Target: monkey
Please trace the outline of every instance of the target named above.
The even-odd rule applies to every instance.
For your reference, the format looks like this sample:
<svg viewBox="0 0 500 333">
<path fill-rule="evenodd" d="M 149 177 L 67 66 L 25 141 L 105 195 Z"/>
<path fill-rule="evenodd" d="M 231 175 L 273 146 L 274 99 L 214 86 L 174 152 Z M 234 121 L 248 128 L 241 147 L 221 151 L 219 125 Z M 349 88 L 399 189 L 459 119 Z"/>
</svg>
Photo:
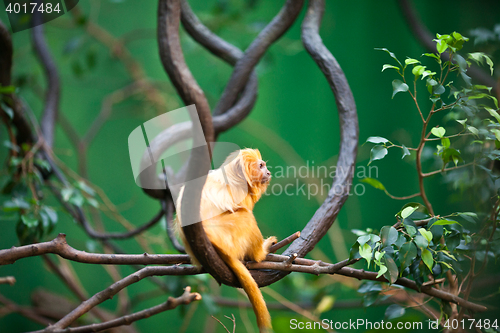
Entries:
<svg viewBox="0 0 500 333">
<path fill-rule="evenodd" d="M 250 260 L 259 262 L 265 259 L 271 246 L 277 242 L 277 238 L 272 236 L 264 240 L 252 210 L 265 191 L 271 179 L 271 174 L 261 156 L 259 150 L 246 148 L 231 153 L 219 169 L 212 170 L 208 175 L 201 194 L 200 214 L 203 227 L 208 238 L 221 258 L 233 271 L 250 300 L 255 314 L 260 332 L 267 332 L 271 327 L 271 318 L 263 297 L 257 284 L 241 260 Z M 181 227 L 180 205 L 182 200 L 183 188 L 181 188 L 177 202 L 177 216 L 175 222 L 176 230 L 184 244 L 193 264 L 200 268 L 201 265 L 193 254 L 186 239 Z"/>
</svg>

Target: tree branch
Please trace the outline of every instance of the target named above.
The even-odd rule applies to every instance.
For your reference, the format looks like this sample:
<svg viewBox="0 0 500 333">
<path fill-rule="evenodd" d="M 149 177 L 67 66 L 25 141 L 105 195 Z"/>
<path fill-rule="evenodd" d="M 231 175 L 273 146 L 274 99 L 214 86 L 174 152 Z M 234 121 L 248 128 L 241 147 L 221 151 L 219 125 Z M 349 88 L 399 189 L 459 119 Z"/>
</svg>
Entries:
<svg viewBox="0 0 500 333">
<path fill-rule="evenodd" d="M 404 17 L 410 29 L 415 37 L 420 43 L 425 48 L 430 52 L 436 52 L 436 46 L 433 41 L 434 37 L 432 33 L 427 28 L 420 19 L 417 13 L 411 4 L 409 0 L 398 0 L 397 2 Z M 497 81 L 480 68 L 474 65 L 472 65 L 467 71 L 468 74 L 482 84 L 493 88 L 493 90 L 498 92 Z M 445 61 L 449 61 L 449 55 L 446 53 L 442 53 L 441 56 Z"/>
<path fill-rule="evenodd" d="M 198 293 L 191 293 L 191 288 L 187 286 L 183 294 L 177 298 L 169 297 L 167 301 L 161 304 L 141 311 L 105 322 L 72 328 L 60 329 L 54 329 L 50 326 L 43 330 L 36 332 L 69 333 L 74 333 L 97 332 L 124 325 L 129 325 L 134 322 L 139 320 L 144 319 L 162 312 L 173 309 L 182 304 L 187 305 L 194 301 L 198 301 L 202 299 L 201 295 Z"/>
<path fill-rule="evenodd" d="M 420 287 L 413 281 L 406 278 L 398 278 L 394 284 L 400 285 L 413 290 L 424 293 L 430 296 L 438 298 L 445 301 L 451 302 L 475 312 L 483 312 L 487 310 L 486 306 L 479 305 L 468 301 L 448 292 L 427 286 Z M 382 276 L 377 279 L 377 272 L 367 272 L 363 270 L 354 269 L 349 267 L 344 267 L 335 274 L 352 277 L 362 280 L 368 280 L 384 282 L 389 282 Z"/>
<path fill-rule="evenodd" d="M 195 104 L 205 137 L 206 143 L 214 142 L 214 135 L 210 110 L 207 100 L 202 90 L 191 73 L 185 61 L 182 49 L 180 43 L 179 31 L 180 13 L 180 0 L 160 0 L 158 4 L 158 40 L 160 59 L 164 68 L 182 100 L 187 105 Z"/>
<path fill-rule="evenodd" d="M 192 11 L 186 0 L 181 0 L 181 20 L 184 27 L 193 39 L 199 43 L 216 56 L 234 66 L 245 54 L 238 48 L 224 40 L 210 31 L 196 16 Z M 234 126 L 246 117 L 254 106 L 257 96 L 257 76 L 254 69 L 253 70 L 238 101 L 227 110 L 213 118 L 215 137 L 219 134 Z"/>
<path fill-rule="evenodd" d="M 334 57 L 323 44 L 318 32 L 324 8 L 324 0 L 310 0 L 307 12 L 302 25 L 302 38 L 304 46 L 325 76 L 335 96 L 340 122 L 340 150 L 336 170 L 343 170 L 336 174 L 330 191 L 324 202 L 301 232 L 301 236 L 296 240 L 292 244 L 283 254 L 288 255 L 295 253 L 300 257 L 304 257 L 318 242 L 326 233 L 335 220 L 341 208 L 347 199 L 352 181 L 357 152 L 358 136 L 358 119 L 354 99 L 346 78 L 341 68 Z M 273 271 L 275 272 L 257 272 L 254 277 L 260 286 L 269 285 L 286 276 L 287 272 Z"/>
<path fill-rule="evenodd" d="M 156 275 L 193 275 L 207 273 L 193 266 L 179 266 L 178 264 L 190 262 L 188 255 L 150 255 L 146 254 L 140 255 L 102 254 L 88 253 L 74 249 L 66 243 L 64 234 L 60 234 L 57 238 L 49 242 L 34 244 L 2 250 L 0 250 L 0 265 L 11 264 L 18 259 L 50 253 L 56 254 L 66 259 L 83 263 L 96 264 L 130 265 L 137 264 L 177 264 L 173 266 L 150 266 L 139 270 L 114 284 L 110 288 L 115 290 L 115 285 L 125 287 L 132 283 L 131 281 L 137 278 L 141 279 Z M 346 260 L 333 264 L 320 261 L 284 255 L 268 254 L 265 261 L 259 263 L 246 261 L 246 265 L 254 274 L 265 273 L 256 269 L 272 270 L 274 272 L 281 272 L 285 275 L 293 271 L 314 274 L 338 274 L 359 279 L 388 282 L 384 277 L 377 278 L 377 273 L 345 267 L 356 263 L 358 259 Z M 485 311 L 486 307 L 465 300 L 450 293 L 425 285 L 419 288 L 414 281 L 404 278 L 400 278 L 394 283 L 446 301 L 452 302 L 471 310 L 478 312 Z M 95 300 L 93 300 L 89 309 L 100 303 L 94 304 Z M 120 281 L 128 281 L 126 285 Z"/>
<path fill-rule="evenodd" d="M 140 265 L 157 264 L 167 264 L 190 263 L 189 256 L 185 255 L 169 255 L 149 254 L 145 253 L 140 255 L 104 254 L 92 253 L 76 250 L 67 244 L 65 234 L 59 234 L 56 238 L 51 241 L 41 243 L 37 243 L 18 247 L 13 247 L 9 249 L 0 250 L 0 265 L 12 264 L 19 259 L 51 253 L 56 254 L 66 259 L 82 263 L 95 264 L 106 264 L 131 265 L 136 264 Z"/>
<path fill-rule="evenodd" d="M 47 79 L 47 89 L 45 97 L 45 104 L 40 123 L 42 133 L 46 144 L 51 148 L 53 147 L 54 139 L 55 125 L 59 110 L 60 92 L 60 84 L 56 66 L 48 49 L 48 47 L 43 34 L 42 14 L 36 10 L 33 16 L 34 25 L 32 29 L 32 36 L 34 49 L 38 57 Z"/>
<path fill-rule="evenodd" d="M 160 52 L 160 56 L 163 66 L 184 102 L 188 106 L 192 104 L 196 106 L 197 115 L 192 109 L 188 108 L 192 123 L 198 118 L 201 124 L 204 137 L 197 130 L 192 130 L 193 142 L 193 147 L 199 147 L 196 149 L 192 149 L 187 170 L 187 179 L 198 179 L 206 176 L 211 166 L 211 154 L 209 150 L 209 144 L 214 142 L 214 134 L 210 109 L 204 93 L 198 85 L 188 68 L 180 45 L 179 26 L 181 9 L 179 0 L 159 0 L 158 11 L 158 41 Z M 218 255 L 206 235 L 202 226 L 199 209 L 203 184 L 195 183 L 187 183 L 182 197 L 181 214 L 184 226 L 183 231 L 195 256 L 205 269 L 219 281 L 237 281 L 236 277 Z"/>
<path fill-rule="evenodd" d="M 269 47 L 285 33 L 289 29 L 296 19 L 303 5 L 304 0 L 287 0 L 283 7 L 280 11 L 266 27 L 261 31 L 257 37 L 246 50 L 244 55 L 238 61 L 235 66 L 234 70 L 218 103 L 214 110 L 214 115 L 222 114 L 232 106 L 248 80 L 251 73 Z"/>
</svg>

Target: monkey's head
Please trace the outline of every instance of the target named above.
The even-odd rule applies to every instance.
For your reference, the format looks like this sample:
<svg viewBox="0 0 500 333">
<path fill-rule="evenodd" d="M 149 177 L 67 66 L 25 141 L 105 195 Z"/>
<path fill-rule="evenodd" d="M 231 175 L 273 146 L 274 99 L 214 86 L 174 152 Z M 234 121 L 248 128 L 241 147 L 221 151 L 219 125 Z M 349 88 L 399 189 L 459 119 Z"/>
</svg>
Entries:
<svg viewBox="0 0 500 333">
<path fill-rule="evenodd" d="M 240 183 L 240 181 L 246 182 L 250 188 L 257 190 L 265 191 L 271 179 L 271 174 L 266 165 L 266 162 L 262 160 L 259 150 L 248 148 L 236 151 L 229 155 L 223 165 L 228 165 L 225 168 L 226 176 L 231 184 Z"/>
<path fill-rule="evenodd" d="M 245 177 L 250 187 L 263 187 L 267 187 L 271 178 L 271 172 L 267 169 L 266 162 L 262 160 L 259 150 L 255 149 L 248 149 L 248 148 L 240 151 L 243 162 L 243 166 Z"/>
</svg>

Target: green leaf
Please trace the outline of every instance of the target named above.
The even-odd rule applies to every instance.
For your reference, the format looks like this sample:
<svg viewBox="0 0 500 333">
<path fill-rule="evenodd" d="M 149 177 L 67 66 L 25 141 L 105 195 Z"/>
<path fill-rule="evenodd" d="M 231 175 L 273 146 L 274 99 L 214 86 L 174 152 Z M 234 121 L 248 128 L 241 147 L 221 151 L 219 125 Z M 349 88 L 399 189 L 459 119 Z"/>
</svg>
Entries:
<svg viewBox="0 0 500 333">
<path fill-rule="evenodd" d="M 382 159 L 387 155 L 388 151 L 386 148 L 380 145 L 376 145 L 371 149 L 370 158 L 368 165 L 373 161 Z"/>
<path fill-rule="evenodd" d="M 404 308 L 397 304 L 392 304 L 386 309 L 385 314 L 385 316 L 387 320 L 390 320 L 401 317 L 402 316 L 405 314 L 405 308 Z"/>
<path fill-rule="evenodd" d="M 99 204 L 98 201 L 93 198 L 85 198 L 85 201 L 89 203 L 89 204 L 95 208 L 99 208 Z"/>
<path fill-rule="evenodd" d="M 67 201 L 66 202 L 69 200 L 73 193 L 73 189 L 68 187 L 61 189 L 61 194 L 63 201 Z"/>
<path fill-rule="evenodd" d="M 467 126 L 467 130 L 469 131 L 477 137 L 479 136 L 479 132 L 478 132 L 477 128 L 476 128 L 472 126 Z"/>
<path fill-rule="evenodd" d="M 405 92 L 409 90 L 409 89 L 408 85 L 400 80 L 396 79 L 392 81 L 393 92 L 392 97 L 393 99 L 395 95 L 400 92 Z"/>
<path fill-rule="evenodd" d="M 449 148 L 451 143 L 450 144 L 450 140 L 451 139 L 445 137 L 441 138 L 441 142 L 443 147 L 445 148 Z"/>
<path fill-rule="evenodd" d="M 476 63 L 482 65 L 486 60 L 486 62 L 490 68 L 490 72 L 492 76 L 493 74 L 493 66 L 494 66 L 493 62 L 487 55 L 482 52 L 475 52 L 473 53 L 469 53 L 468 58 L 474 60 Z"/>
<path fill-rule="evenodd" d="M 384 191 L 386 190 L 384 186 L 381 182 L 376 179 L 367 177 L 360 180 L 360 182 L 362 182 L 368 184 L 377 189 L 383 190 Z"/>
<path fill-rule="evenodd" d="M 441 54 L 446 51 L 447 47 L 448 49 L 448 44 L 443 40 L 438 40 L 437 43 L 436 47 L 439 54 Z"/>
<path fill-rule="evenodd" d="M 378 278 L 387 272 L 388 269 L 387 268 L 385 265 L 381 264 L 380 267 L 380 268 L 376 277 L 377 278 Z"/>
<path fill-rule="evenodd" d="M 36 227 L 38 224 L 39 223 L 38 219 L 32 216 L 23 215 L 22 214 L 21 219 L 23 223 L 23 224 L 30 228 L 32 227 Z"/>
<path fill-rule="evenodd" d="M 95 195 L 95 191 L 83 181 L 79 181 L 77 184 L 77 187 L 91 196 L 93 196 Z"/>
<path fill-rule="evenodd" d="M 497 141 L 500 141 L 500 130 L 496 129 L 492 129 L 490 130 L 495 136 Z"/>
<path fill-rule="evenodd" d="M 21 197 L 19 198 L 15 197 L 8 201 L 4 202 L 2 206 L 2 210 L 5 212 L 9 212 L 18 211 L 21 209 L 29 209 L 30 207 L 29 203 L 24 200 L 25 199 Z"/>
<path fill-rule="evenodd" d="M 316 308 L 316 312 L 319 313 L 323 313 L 329 311 L 333 306 L 335 302 L 335 297 L 334 297 L 330 295 L 324 295 L 321 300 L 318 304 Z"/>
<path fill-rule="evenodd" d="M 441 63 L 441 58 L 437 55 L 433 53 L 425 53 L 421 55 L 429 57 L 431 57 L 435 59 L 437 59 L 435 60 L 439 63 Z"/>
<path fill-rule="evenodd" d="M 463 126 L 464 126 L 465 129 L 467 118 L 463 120 L 455 120 L 458 122 Z"/>
<path fill-rule="evenodd" d="M 399 71 L 399 68 L 395 66 L 387 64 L 384 64 L 382 70 L 382 72 L 387 69 L 395 69 Z"/>
<path fill-rule="evenodd" d="M 405 227 L 406 232 L 412 237 L 416 234 L 416 228 L 414 226 L 408 225 L 404 225 Z"/>
<path fill-rule="evenodd" d="M 79 192 L 75 192 L 74 195 L 72 195 L 68 201 L 70 203 L 78 207 L 82 207 L 84 202 L 84 198 Z"/>
<path fill-rule="evenodd" d="M 393 244 L 397 241 L 398 237 L 398 232 L 394 227 L 390 226 L 384 226 L 381 230 L 380 235 L 382 242 L 383 246 L 388 246 Z"/>
<path fill-rule="evenodd" d="M 393 59 L 395 59 L 400 66 L 403 67 L 401 63 L 397 58 L 394 53 L 390 51 L 386 48 L 375 48 L 375 50 L 379 50 L 387 52 Z"/>
<path fill-rule="evenodd" d="M 367 138 L 366 142 L 368 142 L 376 144 L 385 143 L 389 142 L 389 140 L 385 138 L 377 136 L 372 136 Z"/>
<path fill-rule="evenodd" d="M 386 267 L 387 267 L 387 271 L 383 274 L 386 279 L 392 284 L 393 283 L 398 279 L 399 273 L 398 269 L 396 264 L 392 258 L 386 255 L 383 257 L 383 261 Z"/>
<path fill-rule="evenodd" d="M 369 244 L 365 243 L 364 245 L 360 246 L 359 251 L 360 256 L 366 260 L 369 268 L 370 264 L 372 256 L 372 250 Z"/>
<path fill-rule="evenodd" d="M 366 235 L 359 236 L 357 240 L 357 242 L 358 242 L 360 246 L 362 246 L 366 243 L 371 239 L 371 234 L 364 234 Z"/>
<path fill-rule="evenodd" d="M 458 54 L 456 54 L 455 53 L 454 58 L 458 65 L 460 69 L 460 70 L 465 71 L 467 69 L 468 65 L 467 61 L 461 56 Z"/>
<path fill-rule="evenodd" d="M 496 119 L 499 124 L 500 122 L 500 116 L 497 111 L 491 108 L 487 107 L 484 108 L 490 113 L 491 117 L 492 116 Z"/>
<path fill-rule="evenodd" d="M 415 66 L 412 70 L 413 75 L 414 74 L 416 78 L 423 74 L 426 68 L 427 67 L 420 65 Z"/>
<path fill-rule="evenodd" d="M 436 225 L 446 225 L 457 224 L 462 225 L 456 221 L 450 220 L 442 219 L 434 222 L 431 226 L 431 228 Z"/>
<path fill-rule="evenodd" d="M 50 207 L 46 206 L 42 206 L 44 207 L 42 208 L 45 212 L 54 225 L 58 220 L 58 216 L 55 210 Z"/>
<path fill-rule="evenodd" d="M 401 217 L 404 219 L 408 218 L 409 216 L 415 212 L 418 208 L 419 207 L 415 207 L 409 206 L 405 208 L 404 208 L 401 213 Z"/>
<path fill-rule="evenodd" d="M 446 131 L 443 127 L 434 127 L 431 129 L 431 133 L 435 136 L 439 138 L 441 138 L 445 135 Z"/>
<path fill-rule="evenodd" d="M 437 86 L 433 86 L 432 93 L 435 95 L 440 95 L 444 93 L 446 91 L 443 85 L 435 85 Z"/>
<path fill-rule="evenodd" d="M 429 269 L 432 273 L 433 262 L 434 263 L 433 257 L 431 252 L 427 249 L 424 249 L 422 252 L 421 256 L 424 263 Z"/>
<path fill-rule="evenodd" d="M 429 243 L 422 235 L 418 235 L 414 237 L 413 240 L 415 242 L 416 246 L 422 250 L 428 247 Z"/>
<path fill-rule="evenodd" d="M 405 60 L 405 65 L 416 64 L 421 62 L 415 59 L 409 58 L 408 58 L 406 59 Z"/>
<path fill-rule="evenodd" d="M 427 230 L 426 230 L 423 228 L 418 229 L 418 230 L 420 233 L 427 241 L 429 243 L 431 242 L 433 237 L 431 232 Z"/>
<path fill-rule="evenodd" d="M 494 68 L 494 64 L 490 57 L 489 57 L 485 55 L 486 61 L 486 62 L 490 68 L 490 75 L 493 76 Z"/>
<path fill-rule="evenodd" d="M 11 120 L 14 118 L 14 113 L 13 109 L 3 102 L 0 102 L 0 105 L 1 107 Z"/>
<path fill-rule="evenodd" d="M 399 253 L 399 260 L 401 264 L 401 271 L 402 271 L 411 264 L 417 255 L 417 248 L 414 243 L 410 241 L 411 242 L 407 242 L 401 246 Z"/>
<path fill-rule="evenodd" d="M 410 152 L 407 147 L 403 144 L 402 147 L 403 153 L 402 158 L 403 160 L 405 156 L 407 156 L 411 155 Z"/>
</svg>

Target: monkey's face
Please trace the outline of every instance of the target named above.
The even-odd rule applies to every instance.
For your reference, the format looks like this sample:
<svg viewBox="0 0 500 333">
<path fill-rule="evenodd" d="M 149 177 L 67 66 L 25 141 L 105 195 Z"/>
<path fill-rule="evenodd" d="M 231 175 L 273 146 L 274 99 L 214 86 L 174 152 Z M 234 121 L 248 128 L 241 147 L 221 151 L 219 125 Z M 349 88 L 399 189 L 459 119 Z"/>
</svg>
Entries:
<svg viewBox="0 0 500 333">
<path fill-rule="evenodd" d="M 271 177 L 271 172 L 267 169 L 266 162 L 262 160 L 258 160 L 257 162 L 257 166 L 260 174 L 260 183 L 263 184 L 267 183 L 270 181 Z"/>
<path fill-rule="evenodd" d="M 267 185 L 271 178 L 271 172 L 267 169 L 266 162 L 260 159 L 256 159 L 251 162 L 248 165 L 251 186 L 260 185 Z"/>
<path fill-rule="evenodd" d="M 271 178 L 271 172 L 267 169 L 266 162 L 262 160 L 260 153 L 257 149 L 244 149 L 240 151 L 242 159 L 243 165 L 244 165 L 243 170 L 244 176 L 248 183 L 252 187 L 257 187 L 264 191 Z"/>
</svg>

